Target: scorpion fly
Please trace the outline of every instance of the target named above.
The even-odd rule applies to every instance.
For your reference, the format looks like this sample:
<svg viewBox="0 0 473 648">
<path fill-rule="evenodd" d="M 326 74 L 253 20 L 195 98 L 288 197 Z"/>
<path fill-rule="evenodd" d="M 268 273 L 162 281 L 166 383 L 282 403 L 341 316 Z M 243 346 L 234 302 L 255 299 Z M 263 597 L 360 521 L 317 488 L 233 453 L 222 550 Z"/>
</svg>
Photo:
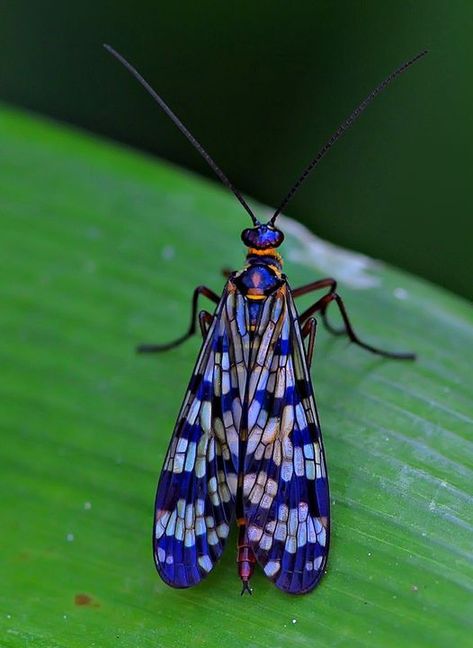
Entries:
<svg viewBox="0 0 473 648">
<path fill-rule="evenodd" d="M 213 314 L 203 309 L 198 315 L 203 342 L 168 448 L 156 494 L 153 545 L 156 568 L 164 582 L 175 588 L 193 587 L 207 576 L 221 556 L 234 519 L 238 527 L 237 564 L 243 592 L 251 593 L 250 580 L 257 563 L 280 590 L 294 595 L 311 592 L 326 571 L 330 532 L 330 506 L 326 462 L 310 373 L 316 330 L 316 313 L 331 333 L 344 334 L 354 343 L 371 352 L 388 358 L 414 360 L 414 354 L 385 351 L 362 341 L 354 331 L 334 278 L 323 278 L 292 290 L 282 269 L 283 262 L 278 250 L 285 236 L 275 223 L 278 216 L 323 157 L 382 90 L 428 52 L 423 51 L 394 71 L 373 90 L 338 128 L 307 166 L 267 223 L 260 222 L 240 193 L 186 127 L 134 67 L 110 46 L 104 47 L 129 70 L 187 138 L 227 188 L 231 190 L 251 218 L 252 226 L 244 230 L 240 237 L 247 248 L 246 263 L 242 270 L 230 273 L 220 296 L 203 285 L 194 289 L 189 330 L 170 344 L 138 346 L 138 352 L 161 352 L 178 346 L 196 332 L 199 295 L 207 298 L 216 305 Z M 295 306 L 295 298 L 321 289 L 325 293 L 300 314 Z M 344 324 L 341 329 L 333 328 L 327 318 L 328 306 L 335 302 Z"/>
</svg>

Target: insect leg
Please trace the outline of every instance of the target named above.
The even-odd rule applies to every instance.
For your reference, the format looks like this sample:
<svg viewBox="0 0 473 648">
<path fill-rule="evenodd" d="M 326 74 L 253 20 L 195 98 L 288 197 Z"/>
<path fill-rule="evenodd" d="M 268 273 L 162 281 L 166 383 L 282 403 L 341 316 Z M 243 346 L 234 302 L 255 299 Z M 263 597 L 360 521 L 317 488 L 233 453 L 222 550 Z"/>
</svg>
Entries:
<svg viewBox="0 0 473 648">
<path fill-rule="evenodd" d="M 310 283 L 293 290 L 293 296 L 296 297 L 304 295 L 321 289 L 328 288 L 330 289 L 329 293 L 335 293 L 337 286 L 337 281 L 332 278 L 324 278 Z M 326 312 L 327 305 L 323 310 L 320 311 L 322 322 L 326 329 L 331 333 L 335 335 L 342 335 L 346 333 L 345 327 L 337 328 L 332 325 L 329 321 Z"/>
<path fill-rule="evenodd" d="M 293 297 L 297 297 L 325 288 L 330 288 L 330 292 L 335 292 L 337 285 L 336 279 L 330 278 L 324 278 L 296 288 L 292 290 Z"/>
<path fill-rule="evenodd" d="M 207 336 L 208 331 L 213 320 L 213 316 L 207 311 L 203 310 L 199 312 L 199 323 L 203 339 Z"/>
<path fill-rule="evenodd" d="M 301 331 L 303 338 L 309 337 L 306 352 L 307 363 L 310 368 L 312 361 L 315 342 L 316 330 L 316 322 L 315 318 L 311 317 L 306 321 L 302 327 Z"/>
<path fill-rule="evenodd" d="M 218 305 L 219 300 L 219 296 L 207 287 L 203 286 L 198 286 L 194 291 L 192 299 L 192 304 L 191 319 L 189 329 L 185 334 L 173 341 L 165 344 L 141 344 L 136 349 L 138 353 L 158 352 L 165 351 L 178 346 L 192 336 L 196 330 L 196 320 L 198 300 L 199 295 L 203 295 Z"/>
<path fill-rule="evenodd" d="M 402 353 L 386 351 L 373 346 L 361 341 L 355 332 L 352 326 L 343 301 L 339 295 L 335 292 L 329 292 L 321 298 L 304 312 L 300 317 L 301 325 L 304 325 L 306 320 L 312 315 L 318 312 L 324 312 L 332 301 L 336 302 L 343 320 L 345 328 L 345 332 L 351 341 L 363 348 L 373 353 L 386 357 L 394 359 L 403 359 L 414 360 L 416 356 L 412 353 Z"/>
</svg>

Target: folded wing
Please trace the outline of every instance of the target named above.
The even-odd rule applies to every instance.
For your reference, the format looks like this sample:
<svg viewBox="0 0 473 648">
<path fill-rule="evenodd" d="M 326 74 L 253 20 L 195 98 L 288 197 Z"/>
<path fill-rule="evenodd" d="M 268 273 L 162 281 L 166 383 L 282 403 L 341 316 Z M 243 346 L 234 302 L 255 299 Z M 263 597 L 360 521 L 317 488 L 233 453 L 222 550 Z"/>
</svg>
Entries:
<svg viewBox="0 0 473 648">
<path fill-rule="evenodd" d="M 297 313 L 289 291 L 284 287 L 266 302 L 256 333 L 251 363 L 248 415 L 249 432 L 245 463 L 244 500 L 249 542 L 266 575 L 283 591 L 296 594 L 310 591 L 321 578 L 326 563 L 329 539 L 329 493 L 321 435 Z"/>
<path fill-rule="evenodd" d="M 209 573 L 222 554 L 234 514 L 238 464 L 238 435 L 248 360 L 248 345 L 245 312 L 240 303 L 241 297 L 226 287 L 203 345 L 181 409 L 166 457 L 156 496 L 156 514 L 154 530 L 154 553 L 157 570 L 165 582 L 174 587 L 189 587 L 198 583 Z"/>
</svg>

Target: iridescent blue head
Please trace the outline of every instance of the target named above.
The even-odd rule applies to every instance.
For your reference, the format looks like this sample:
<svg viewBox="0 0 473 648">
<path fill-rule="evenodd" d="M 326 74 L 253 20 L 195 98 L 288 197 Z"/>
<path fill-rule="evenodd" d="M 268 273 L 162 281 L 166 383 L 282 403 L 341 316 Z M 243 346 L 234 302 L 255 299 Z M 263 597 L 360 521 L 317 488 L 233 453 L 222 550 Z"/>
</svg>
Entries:
<svg viewBox="0 0 473 648">
<path fill-rule="evenodd" d="M 244 229 L 241 235 L 242 242 L 248 247 L 257 250 L 268 250 L 280 246 L 284 240 L 284 236 L 283 232 L 270 223 L 264 224 L 257 223 L 255 227 Z"/>
</svg>

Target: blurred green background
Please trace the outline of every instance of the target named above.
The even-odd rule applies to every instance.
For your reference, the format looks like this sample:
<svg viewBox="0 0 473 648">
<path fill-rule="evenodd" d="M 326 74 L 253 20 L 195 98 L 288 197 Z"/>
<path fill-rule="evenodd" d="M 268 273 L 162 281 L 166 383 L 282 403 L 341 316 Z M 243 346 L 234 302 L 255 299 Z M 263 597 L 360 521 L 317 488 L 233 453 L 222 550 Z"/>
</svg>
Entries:
<svg viewBox="0 0 473 648">
<path fill-rule="evenodd" d="M 141 89 L 100 46 L 105 40 L 124 53 L 149 79 L 242 191 L 268 204 L 277 205 L 309 159 L 358 102 L 390 71 L 425 47 L 431 53 L 382 95 L 331 153 L 285 211 L 324 238 L 403 267 L 466 296 L 473 298 L 470 199 L 472 159 L 473 89 L 471 82 L 473 46 L 473 4 L 470 0 L 447 2 L 441 0 L 364 2 L 209 2 L 83 1 L 79 3 L 0 1 L 0 99 L 80 126 L 143 149 L 209 176 L 211 171 Z"/>
</svg>

